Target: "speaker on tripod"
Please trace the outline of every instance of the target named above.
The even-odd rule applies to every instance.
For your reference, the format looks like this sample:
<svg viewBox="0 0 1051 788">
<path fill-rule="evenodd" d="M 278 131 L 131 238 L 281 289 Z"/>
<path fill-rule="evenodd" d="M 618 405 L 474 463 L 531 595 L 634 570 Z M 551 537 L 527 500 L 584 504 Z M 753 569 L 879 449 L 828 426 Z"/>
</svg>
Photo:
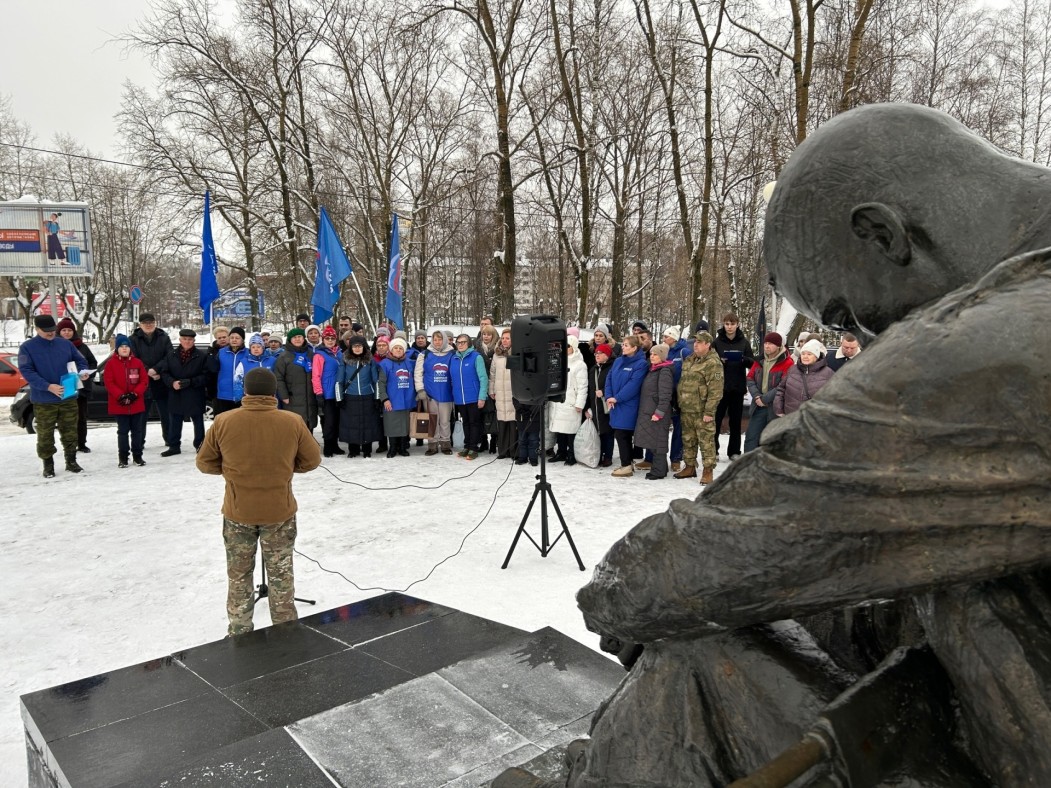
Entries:
<svg viewBox="0 0 1051 788">
<path fill-rule="evenodd" d="M 546 405 L 549 400 L 563 400 L 566 391 L 568 378 L 568 366 L 566 350 L 567 336 L 565 323 L 555 316 L 541 315 L 516 317 L 512 322 L 512 353 L 508 360 L 508 368 L 511 372 L 512 394 L 517 401 L 540 409 L 541 423 L 539 455 L 540 469 L 533 495 L 523 517 L 502 567 L 506 569 L 520 537 L 524 534 L 535 546 L 543 558 L 547 556 L 561 537 L 565 535 L 581 572 L 585 569 L 546 476 L 546 448 L 545 443 Z M 541 539 L 539 544 L 525 529 L 531 511 L 539 497 L 541 506 Z M 548 506 L 549 499 L 563 529 L 552 543 L 549 537 Z"/>
</svg>

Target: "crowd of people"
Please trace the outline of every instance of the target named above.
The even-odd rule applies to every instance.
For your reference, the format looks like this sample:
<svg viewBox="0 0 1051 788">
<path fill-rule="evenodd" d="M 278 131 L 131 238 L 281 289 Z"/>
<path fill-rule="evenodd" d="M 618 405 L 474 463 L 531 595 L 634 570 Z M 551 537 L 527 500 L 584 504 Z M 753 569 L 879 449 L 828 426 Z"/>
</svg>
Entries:
<svg viewBox="0 0 1051 788">
<path fill-rule="evenodd" d="M 743 451 L 758 447 L 764 427 L 773 419 L 795 411 L 861 350 L 856 337 L 846 333 L 833 359 L 817 336 L 802 335 L 793 357 L 776 331 L 765 335 L 758 358 L 732 311 L 713 334 L 705 320 L 686 333 L 670 328 L 656 341 L 648 326 L 638 320 L 617 342 L 611 327 L 600 322 L 586 342 L 576 327 L 567 328 L 567 389 L 563 400 L 549 403 L 544 420 L 537 405 L 516 401 L 511 384 L 512 331 L 483 318 L 477 337 L 445 331 L 416 331 L 412 337 L 390 325 L 380 325 L 370 340 L 361 324 L 344 315 L 323 328 L 302 313 L 284 336 L 269 332 L 249 333 L 242 327 L 213 326 L 211 345 L 198 345 L 195 330 L 180 329 L 176 346 L 150 313 L 143 313 L 130 337 L 118 333 L 102 378 L 110 414 L 116 418 L 118 466 L 143 465 L 147 414 L 155 408 L 160 419 L 165 458 L 182 453 L 183 422 L 192 422 L 194 451 L 204 443 L 207 407 L 216 415 L 241 407 L 246 373 L 266 368 L 275 375 L 277 407 L 298 415 L 312 434 L 320 426 L 320 443 L 324 457 L 370 458 L 375 452 L 390 458 L 409 456 L 414 441 L 429 456 L 454 454 L 454 427 L 458 421 L 464 437 L 457 456 L 471 461 L 486 453 L 521 464 L 537 465 L 542 444 L 551 463 L 577 464 L 577 434 L 588 420 L 599 437 L 598 468 L 613 467 L 613 477 L 629 477 L 642 470 L 648 480 L 699 478 L 702 486 L 712 481 L 720 440 L 720 424 L 726 423 L 726 453 L 731 461 L 741 454 L 745 392 L 752 398 Z M 36 317 L 37 336 L 20 348 L 20 366 L 31 386 L 45 476 L 53 476 L 54 430 L 59 432 L 68 471 L 81 472 L 75 454 L 87 451 L 85 389 L 73 399 L 60 389 L 64 374 L 89 382 L 96 363 L 71 320 Z"/>
</svg>

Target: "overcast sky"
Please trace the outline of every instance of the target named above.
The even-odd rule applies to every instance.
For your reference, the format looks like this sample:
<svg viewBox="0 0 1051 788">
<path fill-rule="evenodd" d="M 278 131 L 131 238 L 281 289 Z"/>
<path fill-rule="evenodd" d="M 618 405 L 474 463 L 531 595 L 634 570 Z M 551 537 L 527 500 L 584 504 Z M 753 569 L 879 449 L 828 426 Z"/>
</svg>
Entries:
<svg viewBox="0 0 1051 788">
<path fill-rule="evenodd" d="M 113 117 L 119 110 L 123 83 L 127 79 L 153 88 L 150 64 L 138 55 L 124 52 L 122 44 L 112 41 L 128 30 L 148 12 L 148 4 L 142 0 L 106 0 L 100 3 L 81 0 L 51 0 L 46 3 L 4 2 L 1 17 L 6 31 L 0 53 L 0 94 L 10 96 L 14 115 L 31 126 L 36 135 L 38 147 L 51 148 L 55 134 L 70 133 L 95 153 L 113 156 L 117 154 L 116 126 Z"/>
</svg>

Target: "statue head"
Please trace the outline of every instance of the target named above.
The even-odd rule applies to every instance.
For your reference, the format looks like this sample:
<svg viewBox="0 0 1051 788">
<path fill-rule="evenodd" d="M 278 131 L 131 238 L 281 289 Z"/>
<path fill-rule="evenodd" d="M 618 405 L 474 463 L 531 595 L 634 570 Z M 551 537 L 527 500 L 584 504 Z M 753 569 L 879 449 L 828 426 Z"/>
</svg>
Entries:
<svg viewBox="0 0 1051 788">
<path fill-rule="evenodd" d="M 916 307 L 967 283 L 1007 257 L 1044 245 L 1033 236 L 1045 232 L 1047 220 L 1036 193 L 1024 186 L 1043 186 L 1051 171 L 1007 156 L 946 114 L 911 104 L 877 104 L 859 108 L 831 119 L 798 147 L 780 174 L 768 207 L 763 254 L 775 288 L 795 306 L 827 326 L 875 335 Z"/>
</svg>

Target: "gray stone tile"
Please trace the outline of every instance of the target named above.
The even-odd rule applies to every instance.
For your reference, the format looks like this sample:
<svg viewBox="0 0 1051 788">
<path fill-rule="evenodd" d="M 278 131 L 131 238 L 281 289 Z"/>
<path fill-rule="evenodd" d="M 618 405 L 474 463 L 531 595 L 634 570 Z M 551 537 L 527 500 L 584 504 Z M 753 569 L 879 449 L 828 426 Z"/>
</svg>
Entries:
<svg viewBox="0 0 1051 788">
<path fill-rule="evenodd" d="M 562 728 L 591 715 L 625 675 L 622 667 L 552 629 L 546 628 L 491 650 L 483 655 L 465 660 L 439 671 L 440 675 L 531 742 L 549 741 L 548 746 L 566 741 L 570 733 L 558 734 Z"/>
<path fill-rule="evenodd" d="M 445 784 L 442 788 L 476 788 L 480 786 L 488 786 L 493 779 L 507 769 L 527 762 L 531 763 L 539 761 L 547 755 L 534 745 L 527 745 L 486 763 L 466 774 Z M 535 772 L 539 776 L 547 776 L 539 773 Z"/>
<path fill-rule="evenodd" d="M 343 787 L 400 786 L 426 788 L 443 785 L 529 744 L 524 738 L 437 675 L 428 675 L 401 685 L 369 698 L 321 713 L 286 728 L 305 750 Z"/>
</svg>

